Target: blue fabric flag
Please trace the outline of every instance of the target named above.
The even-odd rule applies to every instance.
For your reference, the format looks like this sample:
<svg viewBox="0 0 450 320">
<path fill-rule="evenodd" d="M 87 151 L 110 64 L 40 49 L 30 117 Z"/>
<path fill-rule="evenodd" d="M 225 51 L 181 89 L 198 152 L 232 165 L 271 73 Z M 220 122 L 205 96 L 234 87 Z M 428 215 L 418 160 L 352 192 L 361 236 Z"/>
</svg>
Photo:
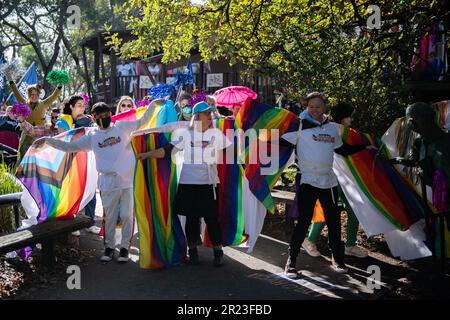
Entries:
<svg viewBox="0 0 450 320">
<path fill-rule="evenodd" d="M 38 84 L 38 76 L 36 68 L 35 62 L 33 62 L 17 85 L 18 88 L 24 98 L 26 99 L 27 95 L 26 88 L 30 85 Z M 7 99 L 8 103 L 9 104 L 13 104 L 17 102 L 17 101 L 12 93 L 11 93 Z"/>
</svg>

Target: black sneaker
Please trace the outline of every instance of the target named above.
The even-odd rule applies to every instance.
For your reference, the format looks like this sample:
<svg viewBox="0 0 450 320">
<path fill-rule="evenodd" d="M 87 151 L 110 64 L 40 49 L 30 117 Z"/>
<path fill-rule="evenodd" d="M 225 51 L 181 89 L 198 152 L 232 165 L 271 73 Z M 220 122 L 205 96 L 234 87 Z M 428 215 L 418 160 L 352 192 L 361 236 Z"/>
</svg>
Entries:
<svg viewBox="0 0 450 320">
<path fill-rule="evenodd" d="M 106 248 L 104 254 L 101 258 L 101 262 L 109 262 L 113 259 L 115 250 L 110 248 Z"/>
<path fill-rule="evenodd" d="M 128 250 L 124 248 L 121 248 L 118 260 L 118 262 L 122 262 L 123 263 L 128 262 L 129 259 Z"/>
<path fill-rule="evenodd" d="M 189 263 L 193 265 L 198 265 L 199 263 L 199 258 L 197 249 L 196 248 L 194 249 L 189 249 L 188 251 L 189 259 Z"/>
<path fill-rule="evenodd" d="M 223 265 L 223 250 L 221 249 L 214 249 L 214 266 L 218 267 Z"/>
</svg>

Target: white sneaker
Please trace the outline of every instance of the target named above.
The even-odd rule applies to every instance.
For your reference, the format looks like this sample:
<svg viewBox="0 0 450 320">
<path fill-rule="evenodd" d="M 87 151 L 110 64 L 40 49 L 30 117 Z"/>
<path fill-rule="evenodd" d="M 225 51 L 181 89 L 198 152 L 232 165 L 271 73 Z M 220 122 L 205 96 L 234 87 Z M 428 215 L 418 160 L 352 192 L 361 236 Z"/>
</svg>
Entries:
<svg viewBox="0 0 450 320">
<path fill-rule="evenodd" d="M 78 236 L 79 238 L 80 234 L 80 231 L 78 230 L 71 233 L 73 236 Z"/>
<path fill-rule="evenodd" d="M 86 228 L 87 231 L 93 234 L 98 235 L 100 232 L 101 228 L 98 227 L 94 225 L 88 228 Z"/>
<path fill-rule="evenodd" d="M 332 262 L 331 267 L 335 272 L 339 273 L 344 274 L 348 272 L 348 268 L 344 265 L 346 264 L 339 264 Z"/>
<path fill-rule="evenodd" d="M 313 243 L 307 239 L 305 238 L 304 242 L 303 242 L 302 246 L 310 256 L 315 257 L 320 257 L 321 255 L 319 251 L 317 250 L 317 246 Z"/>
<path fill-rule="evenodd" d="M 360 258 L 366 258 L 368 255 L 368 253 L 366 249 L 360 247 L 355 245 L 356 246 L 345 246 L 345 255 L 352 256 Z"/>
</svg>

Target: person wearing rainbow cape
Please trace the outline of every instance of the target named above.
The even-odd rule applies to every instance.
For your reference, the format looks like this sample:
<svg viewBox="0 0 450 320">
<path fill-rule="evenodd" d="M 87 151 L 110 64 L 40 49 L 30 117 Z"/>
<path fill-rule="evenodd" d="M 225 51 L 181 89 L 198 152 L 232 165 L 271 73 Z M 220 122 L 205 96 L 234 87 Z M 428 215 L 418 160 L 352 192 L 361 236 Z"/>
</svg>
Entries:
<svg viewBox="0 0 450 320">
<path fill-rule="evenodd" d="M 327 99 L 324 94 L 317 92 L 308 94 L 305 100 L 306 110 L 300 114 L 301 123 L 298 131 L 285 134 L 281 137 L 280 144 L 296 146 L 296 154 L 299 166 L 300 180 L 297 190 L 298 208 L 298 222 L 291 237 L 285 271 L 286 276 L 293 279 L 298 277 L 298 272 L 296 268 L 296 260 L 312 219 L 316 201 L 319 200 L 323 208 L 329 235 L 329 243 L 332 253 L 332 262 L 331 266 L 337 273 L 344 273 L 349 272 L 344 262 L 344 252 L 341 240 L 341 228 L 340 211 L 337 205 L 338 193 L 338 182 L 333 170 L 334 152 L 346 156 L 362 150 L 367 146 L 346 144 L 342 141 L 339 124 L 331 122 L 325 114 Z"/>
<path fill-rule="evenodd" d="M 178 187 L 174 203 L 174 210 L 175 214 L 186 216 L 185 232 L 188 244 L 189 262 L 195 265 L 199 263 L 197 244 L 199 232 L 199 222 L 200 218 L 204 219 L 208 229 L 208 233 L 213 246 L 214 266 L 221 266 L 223 262 L 223 256 L 221 230 L 218 219 L 218 197 L 217 193 L 219 181 L 217 169 L 217 158 L 219 152 L 232 144 L 219 129 L 213 127 L 212 114 L 213 110 L 206 102 L 202 101 L 195 104 L 192 110 L 193 115 L 189 127 L 177 129 L 172 138 L 172 142 L 165 147 L 138 154 L 138 159 L 153 158 L 163 158 L 171 155 L 172 151 L 179 157 L 176 161 L 177 167 L 181 167 Z"/>
<path fill-rule="evenodd" d="M 340 187 L 338 187 L 339 195 L 340 199 L 342 199 L 345 205 L 345 209 L 347 216 L 346 239 L 344 254 L 350 256 L 354 256 L 360 258 L 364 258 L 368 256 L 367 250 L 361 247 L 356 245 L 358 228 L 359 228 L 359 223 L 357 218 L 347 201 Z M 350 127 L 353 119 L 352 115 L 356 109 L 349 103 L 341 102 L 331 108 L 330 114 L 333 121 L 347 127 Z M 317 248 L 316 244 L 321 232 L 325 226 L 325 222 L 313 222 L 310 229 L 308 236 L 303 242 L 302 246 L 311 257 L 318 257 L 321 255 Z"/>
<path fill-rule="evenodd" d="M 94 120 L 98 126 L 82 137 L 72 142 L 66 142 L 47 137 L 37 140 L 34 145 L 36 149 L 45 142 L 55 148 L 66 152 L 93 151 L 95 156 L 96 168 L 99 174 L 98 186 L 106 218 L 105 229 L 105 251 L 100 260 L 105 263 L 113 260 L 116 245 L 115 238 L 115 232 L 119 205 L 123 225 L 122 230 L 122 236 L 118 261 L 126 263 L 129 259 L 129 249 L 131 242 L 134 222 L 133 209 L 133 178 L 135 158 L 131 146 L 131 133 L 146 125 L 150 120 L 155 110 L 155 104 L 165 104 L 164 99 L 156 99 L 150 104 L 142 117 L 135 121 L 119 121 L 111 124 L 111 112 L 107 104 L 103 102 L 96 103 L 93 107 L 91 112 Z"/>
</svg>

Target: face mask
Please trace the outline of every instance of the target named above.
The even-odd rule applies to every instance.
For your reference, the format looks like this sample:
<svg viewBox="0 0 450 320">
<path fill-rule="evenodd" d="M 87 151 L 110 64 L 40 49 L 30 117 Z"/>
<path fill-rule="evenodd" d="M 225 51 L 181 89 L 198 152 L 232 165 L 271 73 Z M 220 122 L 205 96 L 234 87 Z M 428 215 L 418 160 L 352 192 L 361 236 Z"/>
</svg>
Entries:
<svg viewBox="0 0 450 320">
<path fill-rule="evenodd" d="M 192 115 L 192 109 L 189 107 L 185 107 L 181 110 L 183 118 L 187 119 L 185 120 L 190 120 Z"/>
<path fill-rule="evenodd" d="M 111 122 L 111 117 L 106 117 L 104 118 L 98 118 L 97 117 L 96 122 L 100 128 L 105 129 L 109 127 Z"/>
</svg>

